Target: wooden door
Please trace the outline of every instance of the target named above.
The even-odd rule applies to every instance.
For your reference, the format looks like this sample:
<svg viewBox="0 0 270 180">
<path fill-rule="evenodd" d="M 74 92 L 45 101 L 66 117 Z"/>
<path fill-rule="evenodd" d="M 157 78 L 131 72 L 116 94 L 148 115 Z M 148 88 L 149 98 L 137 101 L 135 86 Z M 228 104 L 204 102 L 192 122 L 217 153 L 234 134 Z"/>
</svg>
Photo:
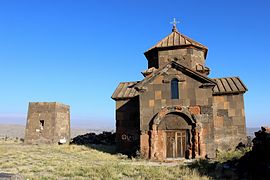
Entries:
<svg viewBox="0 0 270 180">
<path fill-rule="evenodd" d="M 166 134 L 166 157 L 169 158 L 174 158 L 175 156 L 175 132 L 169 131 Z"/>
<path fill-rule="evenodd" d="M 166 134 L 166 157 L 169 158 L 180 158 L 185 157 L 185 153 L 187 145 L 187 138 L 185 129 L 180 131 L 167 131 Z"/>
<path fill-rule="evenodd" d="M 176 143 L 177 147 L 176 147 L 177 149 L 177 157 L 185 157 L 186 145 L 186 132 L 184 131 L 180 131 L 182 132 L 176 132 L 177 140 L 177 145 Z"/>
</svg>

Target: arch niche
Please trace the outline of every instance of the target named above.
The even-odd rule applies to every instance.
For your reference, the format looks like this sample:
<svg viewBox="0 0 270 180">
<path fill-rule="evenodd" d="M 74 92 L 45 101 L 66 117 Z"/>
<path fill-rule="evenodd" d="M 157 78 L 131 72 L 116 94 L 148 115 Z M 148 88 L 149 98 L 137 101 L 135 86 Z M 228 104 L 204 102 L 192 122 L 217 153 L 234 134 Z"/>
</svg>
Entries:
<svg viewBox="0 0 270 180">
<path fill-rule="evenodd" d="M 160 144 L 164 147 L 152 147 L 157 153 L 162 151 L 158 148 L 163 148 L 162 153 L 164 158 L 190 158 L 192 154 L 193 148 L 193 142 L 194 138 L 192 135 L 196 124 L 191 116 L 189 112 L 182 108 L 178 109 L 169 109 L 167 108 L 162 111 L 154 118 L 152 126 L 152 131 L 156 132 L 156 134 L 159 134 L 156 140 L 152 139 L 152 141 L 157 142 L 151 145 L 156 146 Z"/>
<path fill-rule="evenodd" d="M 164 153 L 167 159 L 168 158 L 179 158 L 188 157 L 189 155 L 189 150 L 191 146 L 191 140 L 190 133 L 191 135 L 192 124 L 188 123 L 188 122 L 184 117 L 179 114 L 175 113 L 169 113 L 163 118 L 157 128 L 158 130 L 162 130 L 165 131 L 165 138 L 164 136 L 165 144 Z"/>
</svg>

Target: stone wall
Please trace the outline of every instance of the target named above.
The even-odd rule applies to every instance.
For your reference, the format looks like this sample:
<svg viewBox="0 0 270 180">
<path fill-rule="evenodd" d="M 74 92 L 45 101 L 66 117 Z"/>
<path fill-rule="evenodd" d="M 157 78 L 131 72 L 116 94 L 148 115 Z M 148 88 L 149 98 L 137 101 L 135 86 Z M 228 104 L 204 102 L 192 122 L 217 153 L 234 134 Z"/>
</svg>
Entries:
<svg viewBox="0 0 270 180">
<path fill-rule="evenodd" d="M 133 97 L 135 98 L 124 100 L 117 100 L 116 103 L 116 139 L 117 151 L 120 152 L 127 154 L 132 154 L 136 152 L 139 148 L 140 129 L 139 124 L 140 124 L 139 113 L 139 98 L 137 97 Z"/>
<path fill-rule="evenodd" d="M 191 48 L 174 49 L 170 49 L 166 50 L 166 49 L 158 51 L 159 52 L 155 51 L 150 54 L 148 54 L 148 68 L 154 67 L 157 68 L 161 68 L 168 63 L 169 63 L 170 60 L 174 60 L 178 63 L 187 67 L 191 69 L 196 70 L 196 65 L 199 64 L 203 66 L 205 65 L 205 63 L 204 52 L 193 47 L 189 47 Z"/>
<path fill-rule="evenodd" d="M 194 48 L 186 48 L 184 49 L 175 49 L 159 51 L 158 54 L 159 67 L 162 67 L 170 61 L 168 60 L 176 60 L 176 62 L 189 68 L 195 70 L 196 67 L 195 67 L 197 63 L 203 65 L 203 66 L 205 65 L 204 52 L 196 49 Z"/>
<path fill-rule="evenodd" d="M 55 102 L 51 103 L 47 102 L 33 102 L 29 104 L 27 120 L 25 135 L 25 143 L 30 144 L 52 144 L 63 143 L 69 143 L 70 139 L 70 110 L 69 106 Z"/>
<path fill-rule="evenodd" d="M 177 106 L 188 109 L 189 113 L 196 118 L 196 137 L 198 142 L 200 146 L 199 151 L 201 156 L 214 157 L 215 153 L 213 124 L 212 93 L 212 88 L 201 88 L 201 83 L 198 81 L 174 69 L 170 69 L 166 74 L 157 76 L 154 81 L 150 82 L 146 87 L 146 91 L 140 94 L 140 120 L 141 140 L 141 148 L 142 154 L 150 155 L 147 151 L 152 151 L 146 146 L 151 146 L 152 142 L 146 139 L 151 138 L 151 134 L 153 134 L 151 126 L 151 122 L 160 111 L 165 107 L 173 107 Z M 179 89 L 180 99 L 171 99 L 171 85 L 170 83 L 172 78 L 176 78 L 180 81 L 179 84 Z M 155 136 L 162 138 L 162 134 L 157 131 Z M 159 147 L 157 148 L 164 151 L 164 147 Z"/>
<path fill-rule="evenodd" d="M 245 142 L 246 140 L 246 127 L 245 120 L 244 103 L 243 94 L 235 94 L 231 95 L 224 95 L 214 96 L 213 100 L 214 114 L 214 122 L 215 136 L 215 140 L 216 148 L 222 150 L 226 150 L 231 149 L 236 147 L 239 142 Z"/>
<path fill-rule="evenodd" d="M 212 107 L 212 88 L 200 88 L 201 83 L 194 79 L 174 69 L 170 69 L 167 74 L 156 77 L 154 81 L 149 83 L 146 88 L 147 90 L 140 95 L 140 118 L 141 122 L 140 126 L 141 130 L 149 130 L 149 123 L 153 118 L 163 107 L 180 106 L 191 107 L 195 106 L 206 107 Z M 179 99 L 171 99 L 171 85 L 170 83 L 173 78 L 177 78 L 180 82 L 179 83 L 179 95 L 180 95 Z"/>
</svg>

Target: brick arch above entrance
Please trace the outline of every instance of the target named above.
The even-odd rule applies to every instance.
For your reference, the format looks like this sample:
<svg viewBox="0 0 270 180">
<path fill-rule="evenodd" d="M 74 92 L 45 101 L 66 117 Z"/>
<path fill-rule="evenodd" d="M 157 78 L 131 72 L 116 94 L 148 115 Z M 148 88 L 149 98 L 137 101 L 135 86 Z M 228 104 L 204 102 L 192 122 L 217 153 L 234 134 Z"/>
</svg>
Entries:
<svg viewBox="0 0 270 180">
<path fill-rule="evenodd" d="M 180 114 L 174 113 L 170 113 L 166 115 L 165 116 L 162 120 L 157 127 L 158 130 L 176 130 L 191 129 L 192 127 L 192 123 L 185 118 Z"/>
<path fill-rule="evenodd" d="M 191 114 L 188 108 L 189 107 L 179 106 L 174 106 L 170 107 L 166 107 L 162 108 L 160 112 L 155 115 L 150 124 L 151 129 L 156 129 L 156 127 L 160 125 L 161 121 L 165 118 L 166 115 L 173 114 L 178 115 L 184 119 L 190 125 L 195 125 L 196 123 L 193 116 Z"/>
</svg>

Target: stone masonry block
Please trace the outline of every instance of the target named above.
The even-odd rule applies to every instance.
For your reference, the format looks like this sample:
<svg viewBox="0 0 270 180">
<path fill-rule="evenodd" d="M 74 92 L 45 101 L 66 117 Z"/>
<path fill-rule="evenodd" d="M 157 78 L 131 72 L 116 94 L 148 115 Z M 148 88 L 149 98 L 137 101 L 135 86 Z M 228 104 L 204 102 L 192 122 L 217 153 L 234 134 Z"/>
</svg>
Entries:
<svg viewBox="0 0 270 180">
<path fill-rule="evenodd" d="M 149 100 L 149 107 L 154 107 L 155 105 L 155 101 L 153 100 Z"/>
<path fill-rule="evenodd" d="M 189 112 L 192 114 L 196 115 L 200 114 L 200 107 L 198 106 L 192 106 L 194 107 L 189 107 Z"/>
<path fill-rule="evenodd" d="M 155 91 L 155 100 L 159 100 L 162 99 L 162 93 L 159 89 L 159 91 Z"/>
<path fill-rule="evenodd" d="M 217 116 L 224 117 L 224 116 L 228 116 L 228 110 L 226 109 L 218 109 L 217 112 Z"/>
</svg>

